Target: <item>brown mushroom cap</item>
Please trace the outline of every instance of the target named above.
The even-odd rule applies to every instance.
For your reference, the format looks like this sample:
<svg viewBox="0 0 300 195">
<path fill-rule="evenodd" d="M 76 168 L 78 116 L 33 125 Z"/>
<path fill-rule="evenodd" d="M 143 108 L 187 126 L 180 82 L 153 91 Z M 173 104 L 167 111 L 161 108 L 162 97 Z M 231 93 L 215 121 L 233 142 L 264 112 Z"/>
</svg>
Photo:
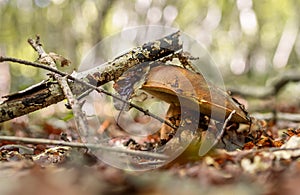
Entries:
<svg viewBox="0 0 300 195">
<path fill-rule="evenodd" d="M 184 106 L 195 111 L 200 110 L 200 112 L 208 116 L 212 116 L 214 119 L 223 121 L 234 110 L 237 112 L 232 116 L 231 121 L 241 123 L 250 123 L 250 121 L 246 111 L 224 91 L 206 81 L 202 75 L 177 66 L 169 66 L 163 65 L 151 68 L 146 82 L 142 87 L 142 89 L 160 99 L 172 104 Z M 195 104 L 195 103 L 199 105 L 199 109 Z"/>
</svg>

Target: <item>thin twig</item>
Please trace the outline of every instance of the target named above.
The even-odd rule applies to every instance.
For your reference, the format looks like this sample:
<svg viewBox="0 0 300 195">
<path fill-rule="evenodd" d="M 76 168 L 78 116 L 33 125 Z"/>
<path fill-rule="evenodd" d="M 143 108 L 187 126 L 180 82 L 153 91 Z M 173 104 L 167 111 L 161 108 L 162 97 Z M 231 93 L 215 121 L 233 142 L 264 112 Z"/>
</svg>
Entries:
<svg viewBox="0 0 300 195">
<path fill-rule="evenodd" d="M 50 71 L 54 73 L 56 73 L 62 76 L 67 76 L 68 74 L 52 68 L 43 64 L 35 62 L 32 62 L 24 60 L 11 57 L 1 56 L 0 57 L 0 62 L 11 62 L 27 65 L 40 68 Z"/>
<path fill-rule="evenodd" d="M 40 42 L 40 36 L 38 35 L 36 35 L 36 41 L 35 41 L 32 39 L 28 39 L 28 42 L 38 54 L 39 56 L 39 58 L 44 58 L 42 57 L 47 56 L 47 54 L 43 48 L 41 43 Z"/>
<path fill-rule="evenodd" d="M 226 119 L 223 124 L 221 131 L 219 132 L 218 133 L 217 137 L 215 138 L 212 144 L 211 143 L 211 138 L 210 138 L 203 140 L 203 144 L 200 148 L 198 152 L 199 156 L 203 156 L 204 155 L 212 148 L 221 140 L 224 133 L 227 125 L 228 123 L 231 119 L 233 115 L 236 111 L 237 110 L 233 110 Z M 219 130 L 218 127 L 217 128 L 216 126 L 217 130 Z M 208 132 L 207 134 L 209 133 L 209 129 Z M 207 138 L 207 135 L 206 136 L 205 138 Z M 203 137 L 202 139 L 204 139 Z"/>
<path fill-rule="evenodd" d="M 168 159 L 168 156 L 167 156 L 163 154 L 159 154 L 151 152 L 147 152 L 134 150 L 122 149 L 124 148 L 107 147 L 100 144 L 87 144 L 75 142 L 68 142 L 56 140 L 43 139 L 39 138 L 28 138 L 24 137 L 6 136 L 0 136 L 0 140 L 5 141 L 19 142 L 24 143 L 31 144 L 35 144 L 56 145 L 67 146 L 71 147 L 80 148 L 99 149 L 112 152 L 121 153 L 126 153 L 131 155 L 135 155 L 148 158 L 154 158 L 164 160 Z"/>
<path fill-rule="evenodd" d="M 72 109 L 74 116 L 76 125 L 79 132 L 83 133 L 84 136 L 80 138 L 86 138 L 88 135 L 88 124 L 87 119 L 81 108 L 81 106 L 79 102 L 74 96 L 71 89 L 70 89 L 66 76 L 62 76 L 56 73 L 55 72 L 54 77 L 58 82 L 64 94 L 68 101 L 69 105 Z M 53 58 L 46 53 L 42 46 L 40 42 L 40 38 L 38 35 L 35 42 L 33 39 L 28 39 L 29 44 L 30 44 L 39 55 L 39 61 L 42 61 L 49 65 L 49 67 L 50 67 L 57 70 L 57 67 L 55 62 Z"/>
<path fill-rule="evenodd" d="M 223 124 L 221 131 L 218 135 L 213 144 L 214 147 L 218 142 L 219 142 L 223 135 L 225 131 L 226 127 L 228 123 L 231 119 L 233 115 L 236 111 L 237 110 L 233 110 L 226 119 Z"/>
<path fill-rule="evenodd" d="M 174 129 L 177 129 L 177 127 L 165 120 L 148 111 L 149 110 L 144 110 L 144 109 L 130 102 L 129 103 L 121 98 L 111 93 L 86 82 L 76 78 L 68 74 L 44 65 L 39 63 L 33 62 L 28 61 L 14 58 L 10 57 L 0 56 L 0 62 L 8 61 L 17 63 L 27 65 L 44 69 L 58 74 L 62 76 L 66 76 L 69 79 L 75 81 L 88 87 L 98 92 L 98 93 L 102 93 L 106 95 L 110 96 L 120 101 L 130 105 L 130 106 L 153 118 L 159 121 L 159 122 L 167 124 L 169 126 Z"/>
<path fill-rule="evenodd" d="M 71 108 L 73 112 L 75 122 L 77 126 L 79 132 L 83 134 L 83 136 L 81 136 L 82 141 L 85 142 L 84 138 L 88 137 L 88 132 L 89 134 L 88 127 L 88 122 L 85 114 L 82 110 L 82 107 L 80 102 L 76 99 L 71 90 L 68 84 L 66 77 L 60 77 L 62 78 L 58 80 L 58 82 L 62 88 L 65 95 L 68 101 L 68 107 L 72 107 Z"/>
<path fill-rule="evenodd" d="M 271 153 L 281 151 L 295 151 L 300 150 L 300 147 L 290 148 L 284 148 L 280 147 L 280 148 L 273 147 L 271 148 L 261 148 L 259 149 L 255 148 L 248 150 L 244 150 L 240 151 L 238 155 L 238 159 L 240 159 L 244 158 L 244 157 L 249 155 L 253 155 L 263 152 L 269 152 Z M 235 153 L 235 151 L 233 152 L 231 153 Z M 230 154 L 231 152 L 227 152 Z"/>
</svg>

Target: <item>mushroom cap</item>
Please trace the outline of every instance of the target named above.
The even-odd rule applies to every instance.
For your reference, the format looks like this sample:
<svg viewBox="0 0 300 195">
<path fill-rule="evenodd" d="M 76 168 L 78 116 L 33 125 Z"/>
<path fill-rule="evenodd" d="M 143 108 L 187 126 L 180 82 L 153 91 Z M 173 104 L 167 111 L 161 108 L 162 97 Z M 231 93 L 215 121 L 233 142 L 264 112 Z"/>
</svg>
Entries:
<svg viewBox="0 0 300 195">
<path fill-rule="evenodd" d="M 167 65 L 162 65 L 151 68 L 148 76 L 142 88 L 142 89 L 156 97 L 171 104 L 174 104 L 178 106 L 183 106 L 194 111 L 198 111 L 217 120 L 224 121 L 234 109 L 235 111 L 231 119 L 232 122 L 244 123 L 249 124 L 250 120 L 247 113 L 240 104 L 224 91 L 206 80 L 200 73 L 196 73 L 178 66 Z M 199 107 L 195 106 L 199 104 Z"/>
</svg>

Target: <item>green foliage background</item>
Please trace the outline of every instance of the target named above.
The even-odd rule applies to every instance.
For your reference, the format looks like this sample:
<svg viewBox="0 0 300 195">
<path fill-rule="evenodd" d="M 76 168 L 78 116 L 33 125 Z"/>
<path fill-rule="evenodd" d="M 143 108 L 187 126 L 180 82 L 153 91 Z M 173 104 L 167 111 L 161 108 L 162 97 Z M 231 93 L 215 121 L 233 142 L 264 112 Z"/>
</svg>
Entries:
<svg viewBox="0 0 300 195">
<path fill-rule="evenodd" d="M 46 49 L 63 55 L 71 60 L 73 64 L 68 71 L 75 69 L 80 63 L 83 56 L 91 47 L 104 38 L 120 31 L 125 28 L 141 25 L 160 25 L 176 27 L 188 34 L 205 45 L 222 72 L 227 83 L 238 84 L 242 81 L 247 83 L 264 85 L 267 78 L 288 69 L 298 69 L 298 63 L 300 56 L 299 18 L 300 1 L 296 0 L 189 0 L 125 0 L 113 0 L 109 1 L 101 0 L 12 0 L 0 0 L 0 53 L 6 55 L 29 60 L 36 60 L 36 55 L 27 43 L 27 39 L 39 33 Z M 11 91 L 22 89 L 43 79 L 46 72 L 36 69 L 13 64 L 10 69 L 12 77 Z"/>
</svg>

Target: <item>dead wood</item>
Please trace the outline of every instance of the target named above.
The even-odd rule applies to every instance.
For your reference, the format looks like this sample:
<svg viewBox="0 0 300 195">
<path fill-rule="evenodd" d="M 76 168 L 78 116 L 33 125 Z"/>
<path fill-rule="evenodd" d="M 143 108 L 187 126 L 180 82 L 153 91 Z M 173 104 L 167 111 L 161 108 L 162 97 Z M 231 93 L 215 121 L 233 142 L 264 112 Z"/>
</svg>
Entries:
<svg viewBox="0 0 300 195">
<path fill-rule="evenodd" d="M 118 79 L 125 71 L 134 66 L 143 63 L 150 63 L 176 53 L 182 49 L 182 45 L 180 39 L 180 33 L 177 32 L 152 42 L 147 43 L 142 46 L 134 48 L 130 51 L 101 66 L 80 74 L 74 74 L 74 77 L 83 81 L 86 81 L 93 86 L 100 86 L 106 83 Z M 0 104 L 0 123 L 29 113 L 59 102 L 66 98 L 56 80 L 48 79 L 36 85 L 19 92 L 5 96 L 6 100 Z M 79 95 L 86 91 L 89 87 L 81 83 L 76 82 L 72 81 L 68 81 L 73 94 Z M 0 56 L 0 62 L 9 61 L 18 62 L 10 58 Z M 31 65 L 38 65 L 38 63 L 31 63 Z M 61 76 L 68 76 L 66 74 Z"/>
</svg>

